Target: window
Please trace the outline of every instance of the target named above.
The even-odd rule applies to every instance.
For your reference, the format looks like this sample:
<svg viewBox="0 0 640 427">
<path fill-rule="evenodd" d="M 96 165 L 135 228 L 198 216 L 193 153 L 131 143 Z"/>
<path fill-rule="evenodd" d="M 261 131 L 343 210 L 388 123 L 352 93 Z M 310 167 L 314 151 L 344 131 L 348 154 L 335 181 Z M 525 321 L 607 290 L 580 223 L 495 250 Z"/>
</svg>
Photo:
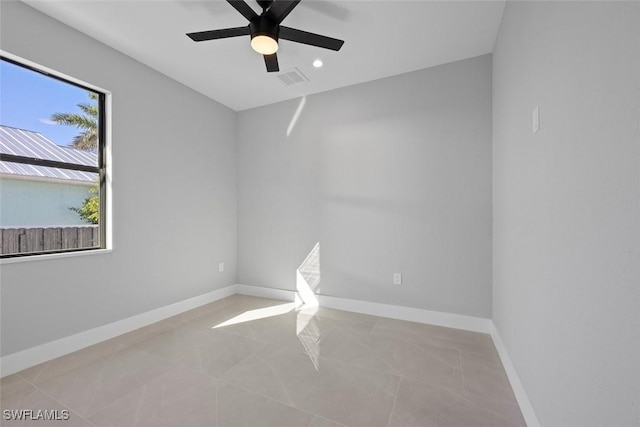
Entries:
<svg viewBox="0 0 640 427">
<path fill-rule="evenodd" d="M 90 86 L 1 54 L 0 59 L 0 258 L 10 258 L 55 253 L 106 249 L 106 204 L 105 93 Z"/>
</svg>

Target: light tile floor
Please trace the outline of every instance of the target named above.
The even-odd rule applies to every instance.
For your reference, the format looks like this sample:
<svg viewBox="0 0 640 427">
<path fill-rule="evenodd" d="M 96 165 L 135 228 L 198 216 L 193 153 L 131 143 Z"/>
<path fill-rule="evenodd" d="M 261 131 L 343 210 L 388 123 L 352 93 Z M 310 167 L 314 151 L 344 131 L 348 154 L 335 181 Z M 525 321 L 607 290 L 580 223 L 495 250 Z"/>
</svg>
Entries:
<svg viewBox="0 0 640 427">
<path fill-rule="evenodd" d="M 169 426 L 328 427 L 332 426 L 393 427 L 408 426 L 431 427 L 517 427 L 525 424 L 492 341 L 488 335 L 322 308 L 296 309 L 292 303 L 238 295 L 219 301 L 4 378 L 0 382 L 2 425 L 47 425 L 46 421 L 17 422 L 4 420 L 4 410 L 36 409 L 69 410 L 69 421 L 52 421 L 57 426 Z"/>
</svg>

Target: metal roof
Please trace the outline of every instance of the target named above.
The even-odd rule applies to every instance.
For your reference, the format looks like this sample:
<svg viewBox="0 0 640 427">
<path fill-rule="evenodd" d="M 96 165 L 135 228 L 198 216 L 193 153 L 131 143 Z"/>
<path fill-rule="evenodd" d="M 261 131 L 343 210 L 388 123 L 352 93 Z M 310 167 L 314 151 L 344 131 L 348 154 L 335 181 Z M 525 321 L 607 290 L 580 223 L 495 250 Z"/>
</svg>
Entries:
<svg viewBox="0 0 640 427">
<path fill-rule="evenodd" d="M 9 154 L 34 158 L 93 166 L 98 166 L 98 157 L 96 152 L 75 149 L 57 145 L 38 132 L 26 130 L 0 125 L 0 153 Z M 0 161 L 0 174 L 14 175 L 18 176 L 44 178 L 86 182 L 95 182 L 99 174 L 72 170 Z"/>
</svg>

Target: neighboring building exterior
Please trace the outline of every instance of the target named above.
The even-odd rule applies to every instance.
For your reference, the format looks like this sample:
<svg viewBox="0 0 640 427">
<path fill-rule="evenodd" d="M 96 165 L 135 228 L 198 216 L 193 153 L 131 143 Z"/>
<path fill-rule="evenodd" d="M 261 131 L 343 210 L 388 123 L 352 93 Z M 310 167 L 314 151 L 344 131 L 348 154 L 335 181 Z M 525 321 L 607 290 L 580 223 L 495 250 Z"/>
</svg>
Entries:
<svg viewBox="0 0 640 427">
<path fill-rule="evenodd" d="M 89 189 L 97 184 L 98 175 L 95 173 L 67 170 L 57 168 L 11 163 L 0 160 L 0 227 L 40 227 L 86 225 L 76 212 L 68 208 L 81 208 L 86 198 L 90 196 Z M 97 153 L 59 146 L 37 132 L 0 125 L 0 153 L 95 166 L 98 164 Z"/>
</svg>

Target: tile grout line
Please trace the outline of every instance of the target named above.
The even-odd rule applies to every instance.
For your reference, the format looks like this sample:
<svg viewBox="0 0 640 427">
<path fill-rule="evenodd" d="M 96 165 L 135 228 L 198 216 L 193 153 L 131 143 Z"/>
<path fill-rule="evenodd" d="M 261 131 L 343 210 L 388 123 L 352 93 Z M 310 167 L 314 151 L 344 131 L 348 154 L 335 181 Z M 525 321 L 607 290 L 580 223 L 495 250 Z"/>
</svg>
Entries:
<svg viewBox="0 0 640 427">
<path fill-rule="evenodd" d="M 383 360 L 383 363 L 391 368 L 393 372 L 389 372 L 383 371 L 374 367 L 364 366 L 364 365 L 349 361 L 329 356 L 324 356 L 320 355 L 319 358 L 348 367 L 355 368 L 367 371 L 372 371 L 379 374 L 388 375 L 398 377 L 404 376 L 399 372 L 398 372 L 390 366 Z M 309 356 L 308 352 L 302 349 L 295 349 L 282 344 L 274 343 L 267 342 L 265 346 L 270 345 L 274 346 L 290 351 L 302 354 Z M 257 357 L 261 359 L 267 361 L 258 354 Z"/>
<path fill-rule="evenodd" d="M 240 360 L 232 366 L 227 369 L 223 372 L 221 372 L 219 376 L 216 377 L 207 373 L 197 371 L 212 378 L 216 380 L 223 381 L 222 376 L 236 367 L 253 356 L 265 347 L 266 345 L 261 346 L 263 347 L 258 348 L 252 352 L 252 353 L 245 357 Z"/>
<path fill-rule="evenodd" d="M 144 389 L 142 391 L 142 396 L 141 396 L 137 406 L 135 414 L 134 419 L 133 427 L 137 427 L 141 408 L 144 401 L 144 397 L 146 396 L 147 390 L 147 385 L 143 385 Z M 168 374 L 174 370 L 178 368 L 177 367 L 167 372 L 166 374 Z M 158 379 L 162 377 L 165 375 L 161 375 Z"/>
<path fill-rule="evenodd" d="M 444 389 L 451 393 L 455 394 L 456 396 L 472 405 L 482 411 L 490 413 L 501 418 L 504 418 L 504 414 L 482 406 L 477 402 L 470 399 L 462 395 L 461 393 L 466 393 L 474 395 L 483 396 L 476 392 L 465 390 L 458 390 L 445 385 L 427 381 L 423 379 L 410 378 L 401 374 L 400 379 L 407 381 L 412 381 L 426 386 Z M 485 398 L 497 404 L 511 406 L 520 409 L 520 407 L 516 401 L 510 401 L 495 397 L 487 397 Z"/>
<path fill-rule="evenodd" d="M 27 390 L 30 391 L 33 389 L 43 394 L 59 404 L 66 409 L 71 413 L 72 413 L 78 417 L 92 426 L 97 427 L 97 426 L 82 415 L 75 411 L 70 408 L 65 404 L 47 392 L 19 375 L 21 379 L 31 385 L 32 389 Z"/>
<path fill-rule="evenodd" d="M 314 416 L 314 419 L 311 420 L 311 423 L 306 427 L 310 427 L 312 423 L 313 423 L 315 418 L 319 418 L 320 419 L 325 420 L 334 424 L 338 425 L 338 427 L 350 427 L 347 425 L 342 423 L 323 416 L 316 414 L 310 413 L 312 412 L 306 412 Z"/>
<path fill-rule="evenodd" d="M 91 407 L 97 397 L 98 393 L 94 393 L 94 394 L 91 398 L 87 407 L 82 415 L 85 417 L 87 412 Z M 105 363 L 100 367 L 99 372 L 98 378 L 100 383 L 102 382 L 101 380 L 103 377 L 104 370 L 105 370 L 108 364 L 108 363 L 109 362 Z M 89 418 L 88 416 L 85 418 Z"/>
<path fill-rule="evenodd" d="M 20 376 L 20 372 L 24 372 L 22 371 L 19 372 L 14 375 L 16 375 L 24 381 L 29 384 L 33 387 L 34 387 L 38 388 L 35 383 L 35 381 L 33 382 L 26 378 L 21 375 Z"/>
<path fill-rule="evenodd" d="M 266 399 L 276 403 L 282 405 L 289 407 L 316 417 L 322 418 L 331 421 L 340 425 L 343 426 L 345 425 L 340 422 L 321 415 L 299 407 L 293 404 L 283 402 L 272 397 L 256 391 L 248 389 L 243 386 L 233 383 L 223 379 L 221 379 L 217 382 L 227 385 L 240 389 L 246 392 Z"/>
<path fill-rule="evenodd" d="M 217 380 L 215 380 L 215 407 L 216 411 L 215 420 L 215 427 L 218 427 L 220 423 L 219 421 L 220 415 L 220 407 L 218 402 L 219 400 L 218 398 L 220 385 L 221 381 Z"/>
<path fill-rule="evenodd" d="M 156 376 L 141 384 L 137 387 L 127 390 L 126 393 L 129 393 L 143 388 L 147 386 L 151 383 L 167 375 L 177 369 L 180 366 L 172 362 L 173 366 L 165 372 L 161 373 L 162 374 Z M 123 396 L 122 395 L 95 411 L 94 415 L 108 407 L 112 405 Z M 88 407 L 90 407 L 96 397 L 95 395 Z M 158 359 L 165 361 L 165 360 L 158 357 Z M 153 354 L 152 356 L 156 357 Z"/>
<path fill-rule="evenodd" d="M 399 392 L 400 386 L 404 378 L 405 377 L 400 376 L 399 379 L 398 384 L 394 398 L 394 401 L 391 409 L 389 415 L 387 426 L 388 427 L 390 426 L 393 414 L 397 400 Z"/>
<path fill-rule="evenodd" d="M 287 404 L 288 404 L 295 407 L 294 404 L 295 403 L 291 397 L 290 393 L 288 392 L 287 388 L 284 383 L 281 379 L 280 376 L 273 366 L 263 359 L 267 364 L 270 370 L 274 374 L 276 379 L 281 386 L 288 400 Z"/>
<path fill-rule="evenodd" d="M 461 380 L 461 384 L 463 392 L 465 392 L 467 391 L 465 385 L 465 377 L 463 368 L 462 363 L 462 358 L 461 353 L 462 352 L 458 351 L 458 361 L 460 370 Z"/>
</svg>

